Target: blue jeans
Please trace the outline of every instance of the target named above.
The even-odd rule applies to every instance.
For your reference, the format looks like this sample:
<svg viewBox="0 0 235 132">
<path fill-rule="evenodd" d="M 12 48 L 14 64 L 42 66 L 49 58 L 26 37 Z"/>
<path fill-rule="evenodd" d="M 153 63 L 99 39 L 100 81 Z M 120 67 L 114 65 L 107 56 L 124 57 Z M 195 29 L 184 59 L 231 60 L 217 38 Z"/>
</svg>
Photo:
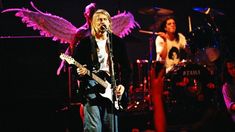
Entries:
<svg viewBox="0 0 235 132">
<path fill-rule="evenodd" d="M 84 106 L 84 132 L 118 132 L 118 120 L 117 115 L 114 115 L 112 111 L 111 113 L 107 108 L 111 106 L 107 106 L 108 104 L 104 102 L 101 101 L 103 100 L 95 100 L 97 99 L 97 95 L 94 93 L 92 93 L 87 95 L 87 101 Z M 89 89 L 93 87 L 92 86 L 96 85 L 96 82 L 93 80 L 89 80 L 89 82 L 90 86 L 86 87 Z M 98 105 L 101 104 L 103 105 Z"/>
</svg>

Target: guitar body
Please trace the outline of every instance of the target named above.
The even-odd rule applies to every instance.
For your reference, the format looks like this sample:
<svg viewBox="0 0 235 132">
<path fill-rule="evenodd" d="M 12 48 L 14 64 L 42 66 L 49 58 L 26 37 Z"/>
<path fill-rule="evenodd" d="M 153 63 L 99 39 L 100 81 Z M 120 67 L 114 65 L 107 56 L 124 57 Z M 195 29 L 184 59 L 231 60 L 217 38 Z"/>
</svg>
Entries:
<svg viewBox="0 0 235 132">
<path fill-rule="evenodd" d="M 109 99 L 113 104 L 113 93 L 110 82 L 110 77 L 107 73 L 103 71 L 99 71 L 99 72 L 95 74 L 100 77 L 100 78 L 104 80 L 107 85 L 104 90 L 103 86 L 98 83 L 97 86 L 98 84 L 98 90 L 100 95 L 103 97 Z"/>
<path fill-rule="evenodd" d="M 91 71 L 87 69 L 87 75 L 89 76 L 98 83 L 100 89 L 99 90 L 99 94 L 103 97 L 108 99 L 113 103 L 115 108 L 118 110 L 122 108 L 119 103 L 119 100 L 117 99 L 113 100 L 114 94 L 113 90 L 110 83 L 107 81 L 111 79 L 110 78 L 106 72 L 102 71 L 98 73 L 94 73 Z M 84 66 L 79 63 L 70 56 L 62 53 L 60 56 L 61 59 L 66 61 L 69 65 L 70 64 L 77 66 L 79 68 L 85 68 Z M 102 79 L 101 77 L 102 75 Z"/>
</svg>

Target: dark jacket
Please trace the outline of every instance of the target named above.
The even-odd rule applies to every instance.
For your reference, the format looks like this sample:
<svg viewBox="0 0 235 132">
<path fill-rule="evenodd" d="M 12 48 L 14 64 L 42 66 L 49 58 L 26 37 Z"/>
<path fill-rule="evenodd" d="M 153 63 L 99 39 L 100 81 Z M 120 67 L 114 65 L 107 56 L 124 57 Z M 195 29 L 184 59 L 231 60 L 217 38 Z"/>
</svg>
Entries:
<svg viewBox="0 0 235 132">
<path fill-rule="evenodd" d="M 127 101 L 130 82 L 131 76 L 131 70 L 129 61 L 126 49 L 125 43 L 118 37 L 113 34 L 111 35 L 110 36 L 110 41 L 112 46 L 113 52 L 113 58 L 116 83 L 117 85 L 121 84 L 125 87 L 125 91 L 123 97 L 124 102 L 126 102 Z M 81 64 L 83 65 L 86 64 L 88 69 L 91 71 L 99 69 L 99 65 L 97 53 L 97 49 L 98 47 L 94 37 L 92 35 L 81 40 L 77 47 L 75 48 L 73 58 Z M 128 104 L 123 104 L 126 105 Z"/>
</svg>

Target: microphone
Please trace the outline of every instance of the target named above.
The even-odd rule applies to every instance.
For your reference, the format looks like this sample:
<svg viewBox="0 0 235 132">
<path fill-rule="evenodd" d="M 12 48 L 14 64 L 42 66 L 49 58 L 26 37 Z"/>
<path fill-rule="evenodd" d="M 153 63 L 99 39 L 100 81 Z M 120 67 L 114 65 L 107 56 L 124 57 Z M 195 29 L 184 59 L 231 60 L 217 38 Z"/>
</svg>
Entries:
<svg viewBox="0 0 235 132">
<path fill-rule="evenodd" d="M 110 32 L 106 25 L 102 25 L 101 28 L 102 31 L 106 31 L 106 32 L 110 33 Z"/>
</svg>

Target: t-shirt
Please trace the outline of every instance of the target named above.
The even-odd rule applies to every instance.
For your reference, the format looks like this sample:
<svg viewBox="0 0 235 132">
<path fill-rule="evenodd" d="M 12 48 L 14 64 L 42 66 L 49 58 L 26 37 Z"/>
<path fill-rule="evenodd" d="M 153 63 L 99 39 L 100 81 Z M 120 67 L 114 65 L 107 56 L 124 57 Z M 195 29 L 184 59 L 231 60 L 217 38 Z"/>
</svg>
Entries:
<svg viewBox="0 0 235 132">
<path fill-rule="evenodd" d="M 106 41 L 108 40 L 95 40 L 97 41 L 98 49 L 99 47 L 97 54 L 98 52 L 98 60 L 100 64 L 100 69 L 98 69 L 104 71 L 109 72 L 108 56 L 108 54 L 106 50 Z"/>
<path fill-rule="evenodd" d="M 168 39 L 166 40 L 167 48 L 167 55 L 165 60 L 162 59 L 164 58 L 161 58 L 160 54 L 162 51 L 164 47 L 163 43 L 164 44 L 165 44 L 163 38 L 159 36 L 158 35 L 155 41 L 156 49 L 157 56 L 156 54 L 156 60 L 159 61 L 163 61 L 165 62 L 166 72 L 168 72 L 172 67 L 173 69 L 173 66 L 179 63 L 180 59 L 180 50 L 181 48 L 185 49 L 187 43 L 186 42 L 185 36 L 183 34 L 179 33 L 178 32 L 179 36 L 179 41 L 173 40 L 173 41 Z"/>
</svg>

